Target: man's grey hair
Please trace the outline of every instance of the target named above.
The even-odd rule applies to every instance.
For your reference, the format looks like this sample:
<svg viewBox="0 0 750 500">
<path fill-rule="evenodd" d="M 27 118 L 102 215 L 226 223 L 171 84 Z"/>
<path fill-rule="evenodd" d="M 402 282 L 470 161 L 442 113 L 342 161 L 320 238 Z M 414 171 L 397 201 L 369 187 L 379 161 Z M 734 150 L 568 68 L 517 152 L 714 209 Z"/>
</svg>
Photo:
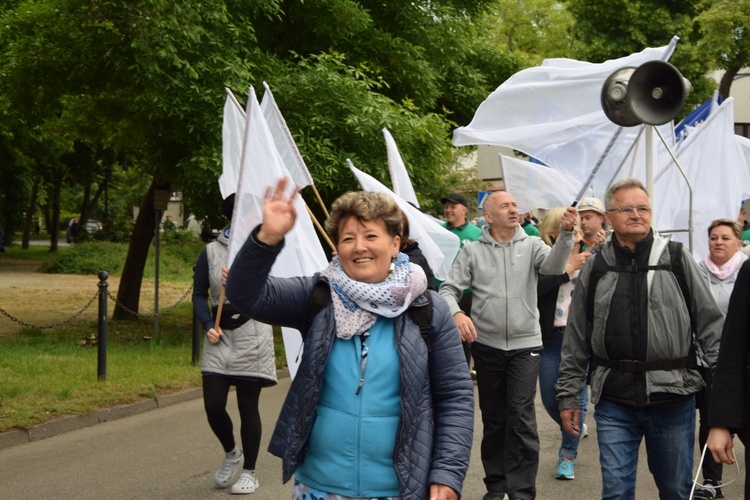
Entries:
<svg viewBox="0 0 750 500">
<path fill-rule="evenodd" d="M 635 178 L 629 177 L 628 178 L 624 178 L 617 181 L 610 186 L 606 193 L 604 201 L 606 210 L 611 210 L 613 207 L 614 196 L 617 191 L 622 189 L 639 188 L 646 194 L 650 202 L 650 195 L 648 191 L 641 181 Z"/>
</svg>

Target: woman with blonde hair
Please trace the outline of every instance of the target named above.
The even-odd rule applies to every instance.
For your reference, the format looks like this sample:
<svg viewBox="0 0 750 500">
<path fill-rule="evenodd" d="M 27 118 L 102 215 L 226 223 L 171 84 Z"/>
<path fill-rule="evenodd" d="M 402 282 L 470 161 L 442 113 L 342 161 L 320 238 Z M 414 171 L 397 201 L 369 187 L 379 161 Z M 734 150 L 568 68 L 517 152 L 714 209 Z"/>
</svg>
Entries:
<svg viewBox="0 0 750 500">
<path fill-rule="evenodd" d="M 558 454 L 556 477 L 562 480 L 574 480 L 574 460 L 576 459 L 580 437 L 587 435 L 584 424 L 588 403 L 588 390 L 584 384 L 579 398 L 580 406 L 580 425 L 583 431 L 578 438 L 564 430 L 558 407 L 555 386 L 558 378 L 561 359 L 561 351 L 568 311 L 576 279 L 581 268 L 591 253 L 580 251 L 580 245 L 575 244 L 564 274 L 555 276 L 541 275 L 537 284 L 538 305 L 544 350 L 541 355 L 539 378 L 540 392 L 543 404 L 548 414 L 560 427 L 562 439 Z M 559 236 L 561 218 L 565 211 L 564 207 L 550 209 L 539 226 L 540 236 L 551 247 Z"/>
</svg>

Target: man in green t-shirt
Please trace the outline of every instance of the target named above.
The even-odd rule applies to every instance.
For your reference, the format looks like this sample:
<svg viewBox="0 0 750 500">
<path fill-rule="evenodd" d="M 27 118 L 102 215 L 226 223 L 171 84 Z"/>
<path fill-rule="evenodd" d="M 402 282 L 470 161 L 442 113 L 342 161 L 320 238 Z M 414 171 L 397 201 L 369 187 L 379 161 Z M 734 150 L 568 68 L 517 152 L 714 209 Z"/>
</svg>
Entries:
<svg viewBox="0 0 750 500">
<path fill-rule="evenodd" d="M 441 199 L 444 206 L 444 214 L 446 222 L 443 225 L 444 227 L 458 236 L 460 240 L 460 246 L 463 247 L 466 242 L 478 240 L 483 230 L 468 221 L 466 215 L 468 211 L 468 202 L 464 195 L 458 193 L 454 193 Z M 467 317 L 471 318 L 472 288 L 463 291 L 462 297 L 458 303 L 460 309 L 465 313 Z M 464 341 L 463 346 L 469 368 L 471 368 L 471 351 L 469 343 Z M 443 281 L 435 279 L 435 289 L 438 290 Z"/>
<path fill-rule="evenodd" d="M 527 235 L 532 236 L 539 236 L 539 231 L 536 225 L 533 223 L 532 218 L 533 215 L 531 211 L 532 210 L 522 211 L 524 209 L 519 209 L 519 213 L 520 225 Z"/>
</svg>

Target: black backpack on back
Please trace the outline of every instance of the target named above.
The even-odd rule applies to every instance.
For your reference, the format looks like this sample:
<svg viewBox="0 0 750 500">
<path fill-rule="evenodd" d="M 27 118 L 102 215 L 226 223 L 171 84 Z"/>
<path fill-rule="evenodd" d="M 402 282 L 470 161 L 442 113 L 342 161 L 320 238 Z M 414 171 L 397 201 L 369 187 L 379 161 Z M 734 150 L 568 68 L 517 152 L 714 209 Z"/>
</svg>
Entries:
<svg viewBox="0 0 750 500">
<path fill-rule="evenodd" d="M 596 288 L 601 277 L 608 272 L 630 273 L 641 273 L 653 270 L 671 272 L 677 280 L 690 316 L 691 331 L 693 332 L 693 339 L 688 355 L 683 358 L 667 360 L 636 361 L 628 360 L 608 360 L 591 354 L 591 369 L 596 366 L 615 367 L 624 372 L 637 372 L 657 370 L 669 370 L 687 367 L 694 368 L 698 367 L 696 355 L 694 331 L 696 331 L 696 323 L 692 313 L 690 292 L 687 282 L 683 260 L 682 242 L 669 241 L 670 264 L 654 265 L 608 265 L 600 251 L 595 255 L 592 269 L 589 279 L 589 286 L 586 297 L 586 312 L 588 324 L 592 324 Z"/>
<path fill-rule="evenodd" d="M 319 280 L 315 284 L 308 298 L 308 312 L 306 320 L 306 325 L 302 333 L 303 339 L 306 335 L 316 315 L 331 302 L 331 293 L 329 284 L 323 280 Z M 431 352 L 430 327 L 432 318 L 432 299 L 430 290 L 425 290 L 424 295 L 428 301 L 428 305 L 419 307 L 410 306 L 408 310 L 410 317 L 419 327 L 421 335 L 427 347 L 428 353 Z"/>
</svg>

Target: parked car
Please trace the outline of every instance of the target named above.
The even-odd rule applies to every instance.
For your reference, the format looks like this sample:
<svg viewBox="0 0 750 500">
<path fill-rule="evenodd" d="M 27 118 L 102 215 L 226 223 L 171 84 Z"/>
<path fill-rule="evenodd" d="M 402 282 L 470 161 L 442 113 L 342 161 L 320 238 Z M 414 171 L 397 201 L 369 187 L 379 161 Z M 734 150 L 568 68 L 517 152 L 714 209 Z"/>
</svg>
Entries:
<svg viewBox="0 0 750 500">
<path fill-rule="evenodd" d="M 71 218 L 67 226 L 66 235 L 66 242 L 71 243 L 77 241 L 81 230 L 81 226 L 77 218 Z M 89 219 L 84 226 L 87 233 L 91 235 L 102 229 L 102 225 L 100 221 L 91 219 Z"/>
</svg>

